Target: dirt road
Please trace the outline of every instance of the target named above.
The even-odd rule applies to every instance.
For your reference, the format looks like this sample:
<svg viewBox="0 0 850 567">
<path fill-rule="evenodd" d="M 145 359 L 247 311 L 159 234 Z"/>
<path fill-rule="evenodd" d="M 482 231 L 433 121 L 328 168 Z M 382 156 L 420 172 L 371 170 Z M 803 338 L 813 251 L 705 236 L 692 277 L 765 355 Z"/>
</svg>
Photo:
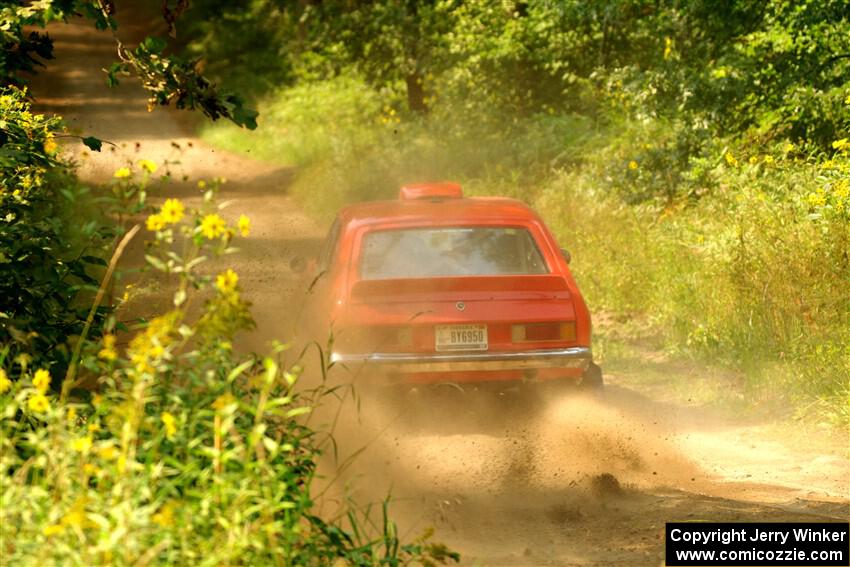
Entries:
<svg viewBox="0 0 850 567">
<path fill-rule="evenodd" d="M 646 390 L 631 373 L 608 374 L 609 388 L 601 400 L 570 396 L 547 400 L 538 409 L 516 408 L 510 400 L 483 400 L 475 397 L 411 398 L 390 405 L 367 399 L 359 415 L 346 408 L 339 435 L 348 454 L 366 448 L 341 478 L 352 481 L 354 496 L 366 501 L 383 498 L 390 490 L 403 533 L 416 534 L 433 525 L 437 538 L 463 553 L 467 565 L 661 565 L 665 521 L 791 521 L 848 519 L 850 496 L 850 469 L 847 439 L 831 429 L 752 418 L 719 416 L 694 404 L 683 404 L 666 396 L 663 389 Z M 244 342 L 257 350 L 272 338 L 286 339 L 286 323 L 299 308 L 287 300 L 295 281 L 288 267 L 291 257 L 313 249 L 322 231 L 285 194 L 292 172 L 204 146 L 193 134 L 192 123 L 182 115 L 160 109 L 147 113 L 144 93 L 130 81 L 113 90 L 106 88 L 101 70 L 114 59 L 110 35 L 72 25 L 55 27 L 57 61 L 32 85 L 42 110 L 63 114 L 72 128 L 114 142 L 118 146 L 96 155 L 73 143 L 66 149 L 80 160 L 82 177 L 94 183 L 108 180 L 116 168 L 145 157 L 161 164 L 170 161 L 175 183 L 157 199 L 177 194 L 191 201 L 198 198 L 195 181 L 221 175 L 229 180 L 221 198 L 234 200 L 227 215 L 249 214 L 255 229 L 243 243 L 241 253 L 229 259 L 254 307 L 259 329 Z M 700 368 L 668 368 L 670 382 L 689 380 Z M 155 291 L 145 296 L 145 306 L 155 312 L 158 308 Z"/>
</svg>

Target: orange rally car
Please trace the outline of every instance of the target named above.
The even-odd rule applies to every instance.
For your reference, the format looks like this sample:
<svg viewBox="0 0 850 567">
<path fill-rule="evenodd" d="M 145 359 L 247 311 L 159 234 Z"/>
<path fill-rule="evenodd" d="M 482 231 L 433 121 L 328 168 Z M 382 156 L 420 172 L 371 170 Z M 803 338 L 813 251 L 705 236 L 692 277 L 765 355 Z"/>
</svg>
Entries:
<svg viewBox="0 0 850 567">
<path fill-rule="evenodd" d="M 330 361 L 358 369 L 359 377 L 384 383 L 394 381 L 412 384 L 449 382 L 458 385 L 505 384 L 509 381 L 538 382 L 567 380 L 589 388 L 602 387 L 602 372 L 592 359 L 590 314 L 569 269 L 569 254 L 559 248 L 554 237 L 536 213 L 518 200 L 502 198 L 464 198 L 461 187 L 451 182 L 403 186 L 398 200 L 355 204 L 340 211 L 330 231 L 318 261 L 311 263 L 312 282 L 309 313 L 324 315 L 334 334 Z"/>
</svg>

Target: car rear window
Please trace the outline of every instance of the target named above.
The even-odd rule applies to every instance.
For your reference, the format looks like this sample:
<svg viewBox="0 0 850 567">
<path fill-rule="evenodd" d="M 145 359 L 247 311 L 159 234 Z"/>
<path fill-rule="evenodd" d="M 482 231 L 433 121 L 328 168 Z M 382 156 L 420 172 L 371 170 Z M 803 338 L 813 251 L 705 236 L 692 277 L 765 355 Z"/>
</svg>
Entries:
<svg viewBox="0 0 850 567">
<path fill-rule="evenodd" d="M 364 236 L 360 262 L 360 277 L 365 280 L 400 278 L 418 278 L 456 276 L 540 274 L 548 273 L 547 267 L 529 231 L 524 228 L 498 227 L 437 227 L 431 228 L 401 229 L 369 232 Z"/>
</svg>

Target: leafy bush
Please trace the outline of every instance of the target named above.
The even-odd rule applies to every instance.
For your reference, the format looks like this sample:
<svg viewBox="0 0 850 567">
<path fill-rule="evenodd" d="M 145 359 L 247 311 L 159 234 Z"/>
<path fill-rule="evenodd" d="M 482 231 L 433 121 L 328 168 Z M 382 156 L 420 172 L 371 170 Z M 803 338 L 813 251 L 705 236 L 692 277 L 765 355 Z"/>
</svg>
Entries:
<svg viewBox="0 0 850 567">
<path fill-rule="evenodd" d="M 804 161 L 797 158 L 797 149 L 780 143 L 771 153 L 746 154 L 744 150 L 726 150 L 704 167 L 718 189 L 695 202 L 685 197 L 666 203 L 627 206 L 605 190 L 611 151 L 601 152 L 579 172 L 565 173 L 542 187 L 532 201 L 555 230 L 564 245 L 573 252 L 575 270 L 594 310 L 620 314 L 619 321 L 633 320 L 627 332 L 646 336 L 660 333 L 672 350 L 745 369 L 754 389 L 762 394 L 771 390 L 788 393 L 808 405 L 814 399 L 829 400 L 827 414 L 846 417 L 847 374 L 850 365 L 847 282 L 850 276 L 847 254 L 850 231 L 850 162 L 846 140 L 837 140 L 832 155 L 815 155 Z M 622 160 L 612 160 L 627 174 L 636 173 Z"/>
<path fill-rule="evenodd" d="M 49 368 L 55 376 L 62 375 L 69 361 L 74 339 L 81 332 L 89 309 L 92 292 L 96 291 L 116 224 L 100 214 L 93 195 L 75 179 L 67 163 L 59 157 L 56 139 L 63 132 L 60 119 L 31 113 L 24 90 L 8 88 L 0 90 L 0 348 L 5 348 L 7 361 L 17 361 L 15 373 L 32 365 Z M 108 310 L 104 308 L 97 312 L 95 330 L 99 326 Z"/>
<path fill-rule="evenodd" d="M 456 554 L 423 539 L 402 543 L 385 509 L 381 533 L 371 533 L 360 510 L 347 511 L 348 527 L 319 517 L 313 512 L 312 487 L 323 437 L 300 420 L 322 396 L 323 388 L 300 393 L 295 389 L 301 369 L 282 344 L 268 358 L 235 355 L 230 345 L 235 332 L 252 325 L 247 304 L 241 297 L 238 275 L 231 270 L 208 276 L 200 270 L 206 256 L 228 252 L 231 240 L 250 231 L 250 223 L 244 215 L 233 225 L 220 217 L 212 187 L 199 210 L 189 210 L 178 199 L 169 199 L 146 219 L 146 228 L 156 236 L 148 258 L 152 267 L 179 276 L 172 310 L 155 318 L 132 335 L 124 350 L 117 344 L 124 338 L 109 332 L 99 341 L 86 344 L 81 363 L 82 372 L 97 379 L 100 388 L 87 399 L 68 397 L 69 387 L 52 396 L 48 370 L 27 371 L 15 384 L 0 369 L 0 539 L 4 564 L 151 564 L 198 565 L 241 564 L 330 565 L 337 559 L 348 565 L 442 564 L 458 559 Z M 9 367 L 8 348 L 0 353 L 0 368 Z M 182 257 L 173 251 L 175 241 L 186 243 Z"/>
</svg>

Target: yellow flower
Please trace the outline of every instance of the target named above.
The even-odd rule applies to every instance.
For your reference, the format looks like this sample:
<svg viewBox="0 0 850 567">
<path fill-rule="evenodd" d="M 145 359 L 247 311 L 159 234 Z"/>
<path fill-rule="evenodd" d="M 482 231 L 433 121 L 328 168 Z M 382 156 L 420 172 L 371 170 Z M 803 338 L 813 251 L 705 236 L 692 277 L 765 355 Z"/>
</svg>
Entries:
<svg viewBox="0 0 850 567">
<path fill-rule="evenodd" d="M 0 395 L 11 389 L 12 383 L 9 379 L 5 370 L 0 367 Z"/>
<path fill-rule="evenodd" d="M 238 283 L 239 277 L 231 268 L 226 271 L 217 275 L 215 286 L 220 292 L 226 294 L 234 292 Z"/>
<path fill-rule="evenodd" d="M 850 142 L 848 142 L 848 138 L 842 138 L 844 139 L 835 140 L 832 144 L 832 148 L 840 151 L 846 148 L 850 147 Z"/>
<path fill-rule="evenodd" d="M 28 401 L 28 406 L 30 410 L 39 413 L 43 413 L 49 410 L 50 405 L 48 398 L 43 394 L 39 393 L 30 397 Z"/>
<path fill-rule="evenodd" d="M 161 230 L 166 226 L 166 222 L 162 215 L 158 213 L 149 215 L 146 221 L 146 226 L 147 230 L 152 231 L 157 231 Z"/>
<path fill-rule="evenodd" d="M 174 525 L 173 510 L 174 505 L 170 502 L 162 506 L 156 514 L 151 517 L 152 521 L 162 527 L 168 527 Z"/>
<path fill-rule="evenodd" d="M 783 151 L 787 153 L 793 151 L 795 148 L 794 144 L 790 142 L 786 142 L 786 143 L 783 148 Z"/>
<path fill-rule="evenodd" d="M 197 187 L 202 190 L 206 188 L 206 181 L 202 180 L 199 180 L 197 183 Z"/>
<path fill-rule="evenodd" d="M 101 428 L 100 424 L 96 422 L 92 422 L 87 425 L 87 427 L 88 431 L 93 433 L 99 431 Z"/>
<path fill-rule="evenodd" d="M 738 163 L 737 159 L 735 158 L 731 152 L 727 152 L 724 157 L 726 161 L 729 165 L 733 167 L 737 167 Z"/>
<path fill-rule="evenodd" d="M 850 105 L 850 94 L 848 94 L 844 102 L 846 103 L 844 104 Z"/>
<path fill-rule="evenodd" d="M 152 161 L 147 159 L 143 159 L 138 162 L 139 166 L 146 171 L 152 174 L 157 170 L 158 166 Z"/>
<path fill-rule="evenodd" d="M 243 237 L 247 237 L 249 235 L 251 228 L 251 224 L 250 220 L 246 215 L 242 214 L 239 218 L 238 223 L 238 228 L 240 233 Z"/>
<path fill-rule="evenodd" d="M 162 412 L 160 417 L 162 421 L 165 428 L 166 436 L 168 439 L 172 439 L 177 432 L 176 421 L 175 417 L 171 413 L 167 412 Z"/>
<path fill-rule="evenodd" d="M 114 177 L 118 179 L 125 179 L 131 177 L 131 170 L 127 167 L 122 167 L 114 172 Z"/>
<path fill-rule="evenodd" d="M 103 336 L 103 348 L 99 351 L 98 356 L 100 359 L 112 362 L 116 360 L 118 356 L 117 352 L 114 347 L 116 339 L 114 335 L 108 334 Z"/>
<path fill-rule="evenodd" d="M 236 398 L 230 393 L 227 393 L 220 396 L 212 403 L 212 407 L 217 410 L 221 411 L 228 407 L 236 402 Z"/>
<path fill-rule="evenodd" d="M 185 208 L 180 200 L 171 198 L 172 199 L 167 199 L 163 205 L 160 213 L 165 222 L 172 224 L 179 222 L 183 217 Z"/>
<path fill-rule="evenodd" d="M 87 435 L 76 439 L 71 443 L 72 449 L 77 452 L 84 453 L 88 453 L 91 448 L 92 444 L 92 437 Z"/>
<path fill-rule="evenodd" d="M 770 164 L 774 163 L 774 159 L 772 156 L 768 155 L 767 154 L 764 158 L 764 162 L 768 164 Z"/>
<path fill-rule="evenodd" d="M 826 204 L 826 200 L 825 196 L 822 191 L 819 190 L 817 193 L 810 193 L 807 197 L 807 201 L 811 207 L 822 207 Z"/>
<path fill-rule="evenodd" d="M 98 470 L 97 466 L 91 463 L 84 463 L 83 468 L 84 472 L 89 475 L 96 475 L 99 469 Z"/>
<path fill-rule="evenodd" d="M 44 535 L 48 537 L 64 533 L 65 529 L 64 525 L 58 524 L 46 526 L 42 530 Z"/>
<path fill-rule="evenodd" d="M 753 165 L 757 164 L 758 162 L 758 157 L 756 156 L 751 156 L 748 160 L 749 163 Z"/>
<path fill-rule="evenodd" d="M 637 170 L 639 167 L 638 163 L 635 161 L 633 160 L 629 162 L 628 167 L 631 170 Z"/>
<path fill-rule="evenodd" d="M 669 58 L 672 53 L 673 42 L 671 38 L 667 37 L 665 37 L 665 45 L 664 52 L 663 56 L 665 60 L 669 59 Z"/>
<path fill-rule="evenodd" d="M 68 410 L 68 411 L 66 416 L 69 423 L 73 423 L 75 422 L 77 417 L 77 413 L 76 408 L 72 407 L 71 406 Z"/>
<path fill-rule="evenodd" d="M 110 445 L 106 445 L 98 449 L 98 454 L 102 459 L 107 460 L 114 460 L 118 455 L 118 451 L 114 446 Z"/>
<path fill-rule="evenodd" d="M 32 381 L 34 386 L 43 394 L 46 393 L 50 386 L 51 380 L 50 373 L 44 369 L 40 369 L 36 371 Z"/>
<path fill-rule="evenodd" d="M 58 144 L 53 140 L 52 135 L 49 135 L 43 145 L 44 152 L 49 155 L 55 154 L 58 149 Z"/>
<path fill-rule="evenodd" d="M 226 227 L 225 221 L 217 214 L 208 214 L 202 219 L 200 227 L 201 233 L 207 238 L 211 240 L 217 238 L 223 234 Z"/>
<path fill-rule="evenodd" d="M 80 497 L 72 506 L 71 510 L 63 516 L 61 523 L 65 526 L 69 526 L 83 528 L 89 527 L 92 523 L 87 517 L 86 506 L 86 500 Z"/>
</svg>

